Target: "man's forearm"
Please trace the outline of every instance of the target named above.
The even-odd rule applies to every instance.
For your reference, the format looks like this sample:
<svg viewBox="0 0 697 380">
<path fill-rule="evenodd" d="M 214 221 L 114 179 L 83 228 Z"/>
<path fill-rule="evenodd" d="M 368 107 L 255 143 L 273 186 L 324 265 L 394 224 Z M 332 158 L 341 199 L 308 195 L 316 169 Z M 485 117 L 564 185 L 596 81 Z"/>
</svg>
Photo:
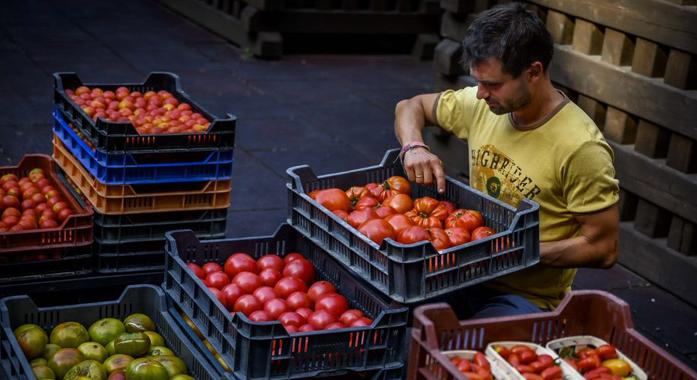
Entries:
<svg viewBox="0 0 697 380">
<path fill-rule="evenodd" d="M 540 262 L 545 265 L 553 267 L 566 268 L 586 267 L 607 268 L 612 266 L 615 262 L 617 258 L 618 245 L 616 240 L 600 242 L 591 242 L 584 236 L 577 237 L 553 242 L 544 242 L 540 244 L 541 253 Z"/>
<path fill-rule="evenodd" d="M 403 145 L 408 142 L 423 142 L 422 131 L 426 123 L 426 119 L 420 102 L 415 99 L 409 99 L 398 102 L 395 111 L 395 134 L 401 145 Z"/>
</svg>

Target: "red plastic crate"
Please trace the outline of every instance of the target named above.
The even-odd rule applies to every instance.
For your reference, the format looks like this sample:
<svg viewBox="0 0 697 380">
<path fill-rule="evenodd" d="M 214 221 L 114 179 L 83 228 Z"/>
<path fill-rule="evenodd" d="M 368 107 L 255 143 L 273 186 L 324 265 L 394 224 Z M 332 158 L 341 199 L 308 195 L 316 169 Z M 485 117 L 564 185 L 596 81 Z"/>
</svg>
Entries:
<svg viewBox="0 0 697 380">
<path fill-rule="evenodd" d="M 648 374 L 649 379 L 664 380 L 684 380 L 697 379 L 697 374 L 684 364 L 637 332 L 634 328 L 629 305 L 617 297 L 602 291 L 576 291 L 568 294 L 555 311 L 516 316 L 459 321 L 449 305 L 442 303 L 423 305 L 414 310 L 414 327 L 412 331 L 407 379 L 465 379 L 442 352 L 452 350 L 483 350 L 488 343 L 504 340 L 526 341 L 543 345 L 552 340 L 564 337 L 580 335 L 594 335 L 614 345 Z"/>
<path fill-rule="evenodd" d="M 56 248 L 65 248 L 92 244 L 93 238 L 93 210 L 89 205 L 78 200 L 77 196 L 67 188 L 63 181 L 58 177 L 56 164 L 49 156 L 41 154 L 30 154 L 24 156 L 17 166 L 0 167 L 0 176 L 7 174 L 14 174 L 19 177 L 25 176 L 34 168 L 41 168 L 45 175 L 59 192 L 64 200 L 70 204 L 75 213 L 67 218 L 59 227 L 50 229 L 40 229 L 15 232 L 0 232 L 0 253 L 19 252 L 26 253 L 30 251 L 45 250 Z"/>
</svg>

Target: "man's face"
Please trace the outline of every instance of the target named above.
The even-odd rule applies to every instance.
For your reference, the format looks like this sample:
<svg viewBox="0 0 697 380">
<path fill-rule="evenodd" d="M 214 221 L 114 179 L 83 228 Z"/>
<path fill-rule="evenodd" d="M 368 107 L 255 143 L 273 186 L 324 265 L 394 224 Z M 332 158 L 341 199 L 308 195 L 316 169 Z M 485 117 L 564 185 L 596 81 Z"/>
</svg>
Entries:
<svg viewBox="0 0 697 380">
<path fill-rule="evenodd" d="M 502 72 L 502 64 L 500 60 L 495 58 L 490 58 L 470 64 L 470 73 L 478 82 L 477 98 L 485 100 L 492 112 L 499 115 L 513 112 L 527 105 L 531 99 L 531 93 L 528 84 L 524 79 L 524 72 L 516 79 L 510 74 Z"/>
</svg>

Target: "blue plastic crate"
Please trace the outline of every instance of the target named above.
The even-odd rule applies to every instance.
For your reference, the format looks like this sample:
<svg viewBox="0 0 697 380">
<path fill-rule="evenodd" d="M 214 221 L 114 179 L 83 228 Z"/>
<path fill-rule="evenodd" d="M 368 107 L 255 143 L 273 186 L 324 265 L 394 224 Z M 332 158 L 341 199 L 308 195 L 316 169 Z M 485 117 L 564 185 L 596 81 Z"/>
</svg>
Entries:
<svg viewBox="0 0 697 380">
<path fill-rule="evenodd" d="M 53 112 L 54 120 L 54 133 L 89 172 L 99 181 L 106 184 L 146 184 L 167 183 L 230 179 L 232 171 L 233 155 L 233 149 L 201 148 L 182 148 L 176 151 L 169 150 L 162 153 L 141 152 L 125 153 L 109 153 L 93 148 L 85 142 L 67 122 L 63 112 L 57 108 Z"/>
</svg>

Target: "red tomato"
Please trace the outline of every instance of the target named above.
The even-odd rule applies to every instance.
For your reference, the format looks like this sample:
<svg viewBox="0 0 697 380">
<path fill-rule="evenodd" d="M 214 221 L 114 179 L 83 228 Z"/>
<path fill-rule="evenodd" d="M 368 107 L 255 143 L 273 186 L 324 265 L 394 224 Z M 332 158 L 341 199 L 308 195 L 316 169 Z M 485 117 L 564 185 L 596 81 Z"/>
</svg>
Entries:
<svg viewBox="0 0 697 380">
<path fill-rule="evenodd" d="M 598 354 L 603 361 L 606 360 L 618 358 L 618 355 L 616 350 L 612 345 L 606 344 L 604 345 L 598 346 L 596 350 Z"/>
<path fill-rule="evenodd" d="M 425 228 L 418 226 L 412 226 L 401 229 L 397 235 L 397 242 L 404 244 L 412 244 L 423 241 L 427 241 L 431 238 L 429 234 Z"/>
<path fill-rule="evenodd" d="M 274 289 L 277 295 L 282 298 L 287 298 L 290 294 L 298 291 L 305 292 L 307 291 L 307 285 L 301 280 L 295 277 L 283 277 L 278 281 L 274 287 Z"/>
<path fill-rule="evenodd" d="M 351 324 L 351 327 L 358 327 L 371 326 L 373 322 L 371 319 L 364 317 L 361 318 L 355 321 Z"/>
<path fill-rule="evenodd" d="M 264 305 L 264 309 L 267 313 L 271 319 L 275 320 L 282 314 L 290 310 L 286 303 L 283 299 L 276 298 L 267 301 Z"/>
<path fill-rule="evenodd" d="M 507 360 L 509 356 L 511 353 L 510 349 L 507 348 L 503 346 L 495 346 L 494 349 L 500 356 Z"/>
<path fill-rule="evenodd" d="M 315 303 L 315 311 L 326 310 L 338 318 L 340 316 L 349 309 L 349 304 L 347 300 L 344 296 L 335 293 L 331 294 L 326 294 L 319 298 Z"/>
<path fill-rule="evenodd" d="M 249 314 L 248 317 L 249 319 L 254 322 L 266 322 L 271 321 L 274 319 L 269 316 L 267 312 L 263 310 L 256 310 Z"/>
<path fill-rule="evenodd" d="M 525 351 L 531 351 L 533 350 L 529 347 L 524 345 L 516 345 L 511 348 L 511 352 L 518 355 Z"/>
<path fill-rule="evenodd" d="M 340 189 L 336 188 L 331 188 L 329 189 L 321 190 L 315 194 L 315 200 L 323 206 L 331 211 L 338 210 L 343 210 L 348 212 L 351 207 L 351 203 L 345 192 Z"/>
<path fill-rule="evenodd" d="M 452 227 L 445 229 L 445 232 L 448 236 L 449 241 L 451 246 L 456 246 L 464 244 L 470 241 L 470 233 L 466 229 L 459 227 Z"/>
<path fill-rule="evenodd" d="M 539 375 L 532 373 L 525 373 L 521 375 L 527 380 L 543 380 L 543 378 Z"/>
<path fill-rule="evenodd" d="M 256 265 L 259 273 L 260 272 L 266 269 L 272 269 L 276 270 L 280 272 L 283 270 L 284 264 L 283 260 L 280 256 L 273 254 L 268 254 L 261 257 L 256 261 Z"/>
<path fill-rule="evenodd" d="M 446 219 L 445 223 L 447 228 L 456 227 L 460 227 L 465 229 L 469 232 L 471 232 L 478 227 L 482 226 L 484 223 L 484 219 L 481 213 L 477 211 L 473 210 L 463 209 L 459 209 L 452 212 Z"/>
<path fill-rule="evenodd" d="M 257 310 L 261 310 L 263 308 L 263 304 L 251 294 L 246 294 L 239 297 L 235 303 L 233 309 L 234 312 L 241 312 L 248 316 L 253 312 Z"/>
<path fill-rule="evenodd" d="M 374 209 L 379 218 L 384 219 L 389 216 L 397 214 L 395 210 L 390 207 L 386 206 L 381 206 Z"/>
<path fill-rule="evenodd" d="M 286 299 L 287 304 L 291 309 L 296 310 L 300 308 L 311 308 L 313 305 L 313 301 L 309 297 L 307 293 L 299 291 L 290 294 Z"/>
<path fill-rule="evenodd" d="M 450 241 L 447 235 L 443 229 L 435 227 L 429 228 L 427 230 L 431 238 L 429 239 L 436 250 L 440 251 L 446 249 L 450 247 Z"/>
<path fill-rule="evenodd" d="M 283 276 L 278 270 L 269 268 L 268 269 L 264 269 L 259 273 L 259 277 L 263 285 L 270 286 L 274 286 Z"/>
<path fill-rule="evenodd" d="M 327 294 L 336 293 L 336 289 L 333 284 L 327 281 L 318 281 L 312 284 L 309 289 L 307 295 L 312 302 L 316 302 L 320 297 Z"/>
<path fill-rule="evenodd" d="M 343 323 L 339 322 L 335 322 L 328 324 L 325 328 L 326 330 L 330 330 L 341 329 L 346 328 L 346 327 Z"/>
<path fill-rule="evenodd" d="M 299 308 L 295 310 L 295 312 L 302 316 L 306 321 L 313 312 L 311 309 L 307 308 Z"/>
<path fill-rule="evenodd" d="M 229 309 L 233 307 L 238 298 L 244 294 L 243 290 L 237 285 L 233 283 L 230 283 L 222 288 L 221 291 L 225 297 L 225 304 L 227 307 Z"/>
<path fill-rule="evenodd" d="M 283 258 L 284 264 L 285 265 L 286 265 L 290 262 L 299 259 L 305 259 L 305 258 L 302 254 L 295 252 L 293 252 L 288 254 Z"/>
<path fill-rule="evenodd" d="M 494 230 L 488 227 L 484 226 L 476 228 L 473 232 L 472 230 L 471 239 L 473 241 L 483 239 L 490 236 L 495 234 Z"/>
<path fill-rule="evenodd" d="M 230 282 L 229 277 L 223 272 L 214 272 L 208 274 L 204 280 L 204 282 L 208 287 L 212 287 L 217 289 L 221 289 Z"/>
<path fill-rule="evenodd" d="M 290 325 L 294 326 L 298 328 L 307 322 L 301 315 L 296 312 L 287 311 L 278 316 L 278 321 L 285 326 L 289 326 Z"/>
<path fill-rule="evenodd" d="M 586 372 L 594 369 L 600 367 L 601 362 L 597 354 L 593 354 L 586 357 L 577 361 L 577 365 L 578 369 L 582 374 Z"/>
<path fill-rule="evenodd" d="M 257 273 L 257 268 L 256 261 L 249 255 L 245 253 L 236 253 L 228 257 L 224 265 L 224 270 L 227 275 L 231 278 L 235 277 L 238 273 L 244 272 Z"/>
<path fill-rule="evenodd" d="M 349 213 L 343 210 L 333 210 L 332 213 L 333 213 L 338 216 L 338 217 L 344 221 L 347 221 L 348 219 Z"/>
<path fill-rule="evenodd" d="M 540 373 L 541 377 L 545 380 L 551 380 L 559 378 L 563 377 L 562 376 L 562 371 L 560 367 L 556 366 L 552 366 L 552 367 L 547 368 Z"/>
<path fill-rule="evenodd" d="M 194 263 L 188 263 L 187 266 L 194 274 L 197 277 L 201 279 L 205 279 L 206 277 L 206 272 L 198 265 Z"/>
<path fill-rule="evenodd" d="M 411 190 L 410 185 L 407 179 L 403 177 L 399 176 L 392 176 L 385 181 L 381 184 L 370 184 L 366 185 L 371 194 L 381 200 L 384 200 L 394 195 L 402 193 L 403 194 L 411 194 Z"/>
<path fill-rule="evenodd" d="M 208 288 L 215 296 L 221 304 L 225 307 L 227 307 L 226 305 L 226 301 L 225 297 L 220 290 L 217 289 L 212 287 L 208 287 Z"/>
<path fill-rule="evenodd" d="M 398 213 L 402 214 L 412 209 L 413 203 L 412 199 L 409 195 L 400 193 L 401 194 L 396 194 L 384 200 L 382 204 L 383 206 L 387 206 L 393 209 Z"/>
<path fill-rule="evenodd" d="M 355 309 L 350 309 L 341 314 L 341 315 L 339 319 L 340 322 L 348 326 L 349 326 L 354 322 L 359 319 L 363 317 L 364 315 L 362 311 Z"/>
<path fill-rule="evenodd" d="M 530 350 L 526 351 L 522 351 L 520 354 L 520 361 L 522 364 L 526 364 L 526 365 L 536 360 L 537 359 L 537 355 L 534 351 Z"/>
<path fill-rule="evenodd" d="M 366 209 L 367 208 L 374 209 L 380 207 L 380 203 L 375 197 L 371 196 L 366 196 L 362 198 L 358 200 L 358 201 L 354 206 L 354 210 Z"/>
<path fill-rule="evenodd" d="M 239 273 L 234 277 L 232 281 L 240 287 L 246 294 L 250 294 L 254 292 L 258 288 L 262 286 L 262 282 L 258 275 L 247 271 Z"/>
<path fill-rule="evenodd" d="M 382 243 L 384 239 L 388 238 L 395 239 L 396 235 L 395 231 L 389 223 L 382 219 L 374 219 L 368 221 L 359 227 L 358 229 L 361 233 L 365 235 L 371 240 L 378 244 Z"/>
<path fill-rule="evenodd" d="M 358 209 L 351 212 L 348 217 L 347 220 L 348 223 L 355 228 L 357 228 L 364 223 L 369 220 L 376 219 L 380 218 L 376 212 L 374 208 L 361 208 L 363 209 Z"/>
<path fill-rule="evenodd" d="M 363 197 L 369 194 L 368 193 L 368 192 L 364 187 L 360 186 L 355 186 L 350 188 L 345 192 L 347 196 L 348 197 L 352 207 L 354 207 L 357 202 Z"/>
<path fill-rule="evenodd" d="M 206 274 L 214 272 L 220 272 L 224 269 L 218 264 L 214 262 L 209 262 L 205 264 L 204 264 L 202 268 L 206 273 Z"/>
<path fill-rule="evenodd" d="M 293 325 L 283 325 L 286 330 L 289 334 L 297 333 L 299 331 L 297 327 Z"/>
<path fill-rule="evenodd" d="M 471 365 L 469 361 L 465 359 L 461 360 L 457 363 L 458 370 L 461 372 L 469 372 L 471 369 Z"/>
<path fill-rule="evenodd" d="M 318 330 L 321 330 L 331 323 L 336 322 L 336 316 L 326 310 L 317 310 L 310 315 L 308 319 L 308 323 Z"/>
<path fill-rule="evenodd" d="M 252 294 L 261 302 L 265 304 L 267 302 L 273 299 L 274 299 L 278 298 L 275 292 L 272 287 L 267 286 L 263 286 L 254 290 Z"/>
<path fill-rule="evenodd" d="M 448 214 L 448 215 L 455 211 L 457 208 L 455 204 L 449 201 L 440 201 L 440 206 L 444 208 Z"/>
<path fill-rule="evenodd" d="M 543 368 L 547 368 L 554 364 L 554 360 L 550 355 L 546 354 L 541 354 L 543 355 L 539 355 L 537 359 L 543 366 Z"/>
<path fill-rule="evenodd" d="M 442 221 L 448 216 L 447 207 L 437 200 L 430 197 L 423 197 L 415 200 L 413 209 L 405 214 L 407 216 L 417 225 L 424 227 L 442 227 Z"/>
<path fill-rule="evenodd" d="M 315 275 L 315 270 L 313 264 L 307 260 L 304 259 L 294 260 L 286 265 L 283 270 L 283 277 L 296 277 L 300 279 L 307 284 L 311 283 L 314 279 Z"/>
<path fill-rule="evenodd" d="M 473 358 L 473 363 L 477 364 L 480 367 L 490 372 L 491 366 L 488 360 L 484 354 L 480 352 L 476 352 Z"/>
<path fill-rule="evenodd" d="M 308 332 L 317 330 L 312 326 L 309 323 L 304 325 L 299 328 L 298 327 L 298 332 Z"/>
<path fill-rule="evenodd" d="M 510 353 L 507 360 L 509 363 L 515 367 L 515 366 L 520 364 L 520 359 L 518 355 L 519 354 L 511 353 Z"/>
<path fill-rule="evenodd" d="M 534 372 L 530 366 L 525 364 L 520 364 L 516 366 L 515 365 L 516 370 L 520 373 L 522 374 L 525 373 L 534 373 Z"/>
<path fill-rule="evenodd" d="M 463 372 L 463 374 L 467 379 L 472 380 L 485 380 L 485 378 L 481 376 L 477 373 L 466 371 L 467 372 Z"/>
<path fill-rule="evenodd" d="M 384 218 L 393 228 L 397 233 L 403 229 L 413 225 L 413 222 L 406 216 L 402 214 L 394 214 L 388 216 Z"/>
</svg>

